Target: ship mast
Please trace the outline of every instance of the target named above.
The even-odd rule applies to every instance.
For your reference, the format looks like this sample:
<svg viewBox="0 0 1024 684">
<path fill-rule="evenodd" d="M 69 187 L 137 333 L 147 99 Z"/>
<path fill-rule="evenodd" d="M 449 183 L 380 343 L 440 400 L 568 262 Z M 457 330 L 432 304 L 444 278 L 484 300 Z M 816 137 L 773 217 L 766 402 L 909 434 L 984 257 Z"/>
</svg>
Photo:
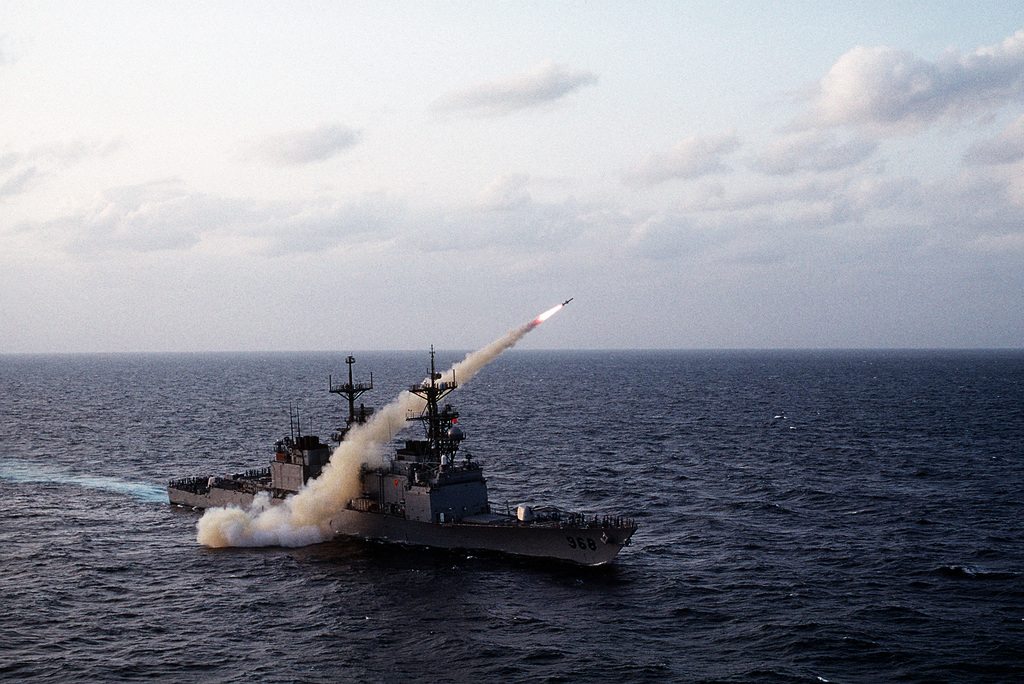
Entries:
<svg viewBox="0 0 1024 684">
<path fill-rule="evenodd" d="M 366 418 L 366 412 L 362 410 L 358 416 L 355 409 L 355 400 L 364 393 L 373 388 L 372 375 L 371 371 L 369 384 L 358 383 L 354 383 L 353 378 L 353 371 L 352 367 L 355 362 L 354 356 L 349 355 L 346 359 L 348 366 L 348 383 L 334 387 L 330 374 L 329 377 L 329 392 L 346 396 L 349 404 L 349 414 L 346 420 L 347 425 L 365 422 Z"/>
<path fill-rule="evenodd" d="M 425 400 L 427 405 L 419 416 L 411 416 L 409 420 L 419 420 L 425 423 L 430 452 L 430 461 L 439 464 L 442 468 L 454 461 L 454 456 L 463 435 L 460 429 L 454 426 L 459 414 L 447 404 L 442 411 L 438 406 L 438 401 L 456 389 L 457 385 L 453 377 L 452 381 L 437 383 L 442 375 L 435 370 L 435 351 L 431 345 L 431 364 L 429 378 L 421 384 L 412 386 L 409 391 Z"/>
</svg>

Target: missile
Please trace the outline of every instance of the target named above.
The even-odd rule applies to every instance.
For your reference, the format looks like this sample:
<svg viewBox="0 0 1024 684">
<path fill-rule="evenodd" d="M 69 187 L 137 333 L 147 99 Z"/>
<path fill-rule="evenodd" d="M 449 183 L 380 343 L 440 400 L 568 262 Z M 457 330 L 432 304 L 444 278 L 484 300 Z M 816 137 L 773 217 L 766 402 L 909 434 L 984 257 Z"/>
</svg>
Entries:
<svg viewBox="0 0 1024 684">
<path fill-rule="evenodd" d="M 570 302 L 575 298 L 571 297 L 563 302 L 562 305 L 563 306 L 567 305 Z"/>
</svg>

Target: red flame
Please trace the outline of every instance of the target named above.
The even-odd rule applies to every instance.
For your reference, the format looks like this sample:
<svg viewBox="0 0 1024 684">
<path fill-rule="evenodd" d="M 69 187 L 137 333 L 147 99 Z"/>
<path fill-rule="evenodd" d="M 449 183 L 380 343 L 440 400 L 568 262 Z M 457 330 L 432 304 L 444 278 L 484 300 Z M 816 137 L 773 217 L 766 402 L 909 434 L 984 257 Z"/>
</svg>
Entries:
<svg viewBox="0 0 1024 684">
<path fill-rule="evenodd" d="M 556 313 L 563 308 L 564 304 L 560 304 L 544 312 L 537 317 L 533 322 L 534 325 L 538 325 L 548 319 Z"/>
</svg>

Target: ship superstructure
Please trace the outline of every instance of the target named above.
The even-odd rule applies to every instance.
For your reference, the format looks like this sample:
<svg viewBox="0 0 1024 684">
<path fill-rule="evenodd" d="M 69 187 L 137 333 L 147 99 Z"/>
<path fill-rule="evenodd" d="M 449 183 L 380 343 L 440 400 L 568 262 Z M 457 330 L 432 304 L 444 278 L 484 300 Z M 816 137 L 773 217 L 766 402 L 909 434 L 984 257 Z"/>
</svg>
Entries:
<svg viewBox="0 0 1024 684">
<path fill-rule="evenodd" d="M 352 507 L 361 510 L 383 511 L 404 516 L 408 520 L 425 522 L 446 523 L 489 512 L 486 483 L 482 468 L 472 461 L 468 452 L 461 462 L 457 457 L 464 434 L 457 424 L 459 414 L 449 404 L 440 409 L 440 400 L 457 388 L 456 381 L 438 382 L 439 374 L 434 370 L 432 351 L 430 377 L 421 384 L 410 387 L 409 391 L 425 401 L 423 413 L 407 417 L 411 421 L 422 422 L 426 439 L 407 440 L 403 447 L 397 449 L 394 460 L 386 467 L 363 470 L 363 495 L 352 502 Z"/>
</svg>

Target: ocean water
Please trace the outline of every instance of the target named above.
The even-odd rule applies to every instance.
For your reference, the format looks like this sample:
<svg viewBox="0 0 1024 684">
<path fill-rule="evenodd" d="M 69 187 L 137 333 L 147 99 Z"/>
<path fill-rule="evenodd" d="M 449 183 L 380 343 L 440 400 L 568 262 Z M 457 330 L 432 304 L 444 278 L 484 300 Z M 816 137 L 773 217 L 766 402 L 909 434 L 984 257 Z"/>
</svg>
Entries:
<svg viewBox="0 0 1024 684">
<path fill-rule="evenodd" d="M 301 548 L 207 549 L 195 543 L 197 512 L 168 506 L 163 485 L 174 476 L 229 473 L 266 464 L 275 440 L 287 433 L 289 404 L 302 414 L 304 431 L 327 435 L 345 413 L 341 399 L 326 392 L 328 374 L 345 374 L 344 354 L 0 356 L 0 681 L 340 682 L 588 682 L 1019 682 L 1024 672 L 1024 352 L 549 352 L 510 350 L 452 395 L 469 448 L 486 467 L 493 503 L 547 502 L 578 511 L 633 516 L 641 527 L 613 565 L 592 569 L 503 557 L 341 541 Z M 363 400 L 378 407 L 424 376 L 430 362 L 424 353 L 357 353 L 357 378 L 373 373 L 375 388 Z M 439 353 L 444 368 L 463 354 Z"/>
</svg>

